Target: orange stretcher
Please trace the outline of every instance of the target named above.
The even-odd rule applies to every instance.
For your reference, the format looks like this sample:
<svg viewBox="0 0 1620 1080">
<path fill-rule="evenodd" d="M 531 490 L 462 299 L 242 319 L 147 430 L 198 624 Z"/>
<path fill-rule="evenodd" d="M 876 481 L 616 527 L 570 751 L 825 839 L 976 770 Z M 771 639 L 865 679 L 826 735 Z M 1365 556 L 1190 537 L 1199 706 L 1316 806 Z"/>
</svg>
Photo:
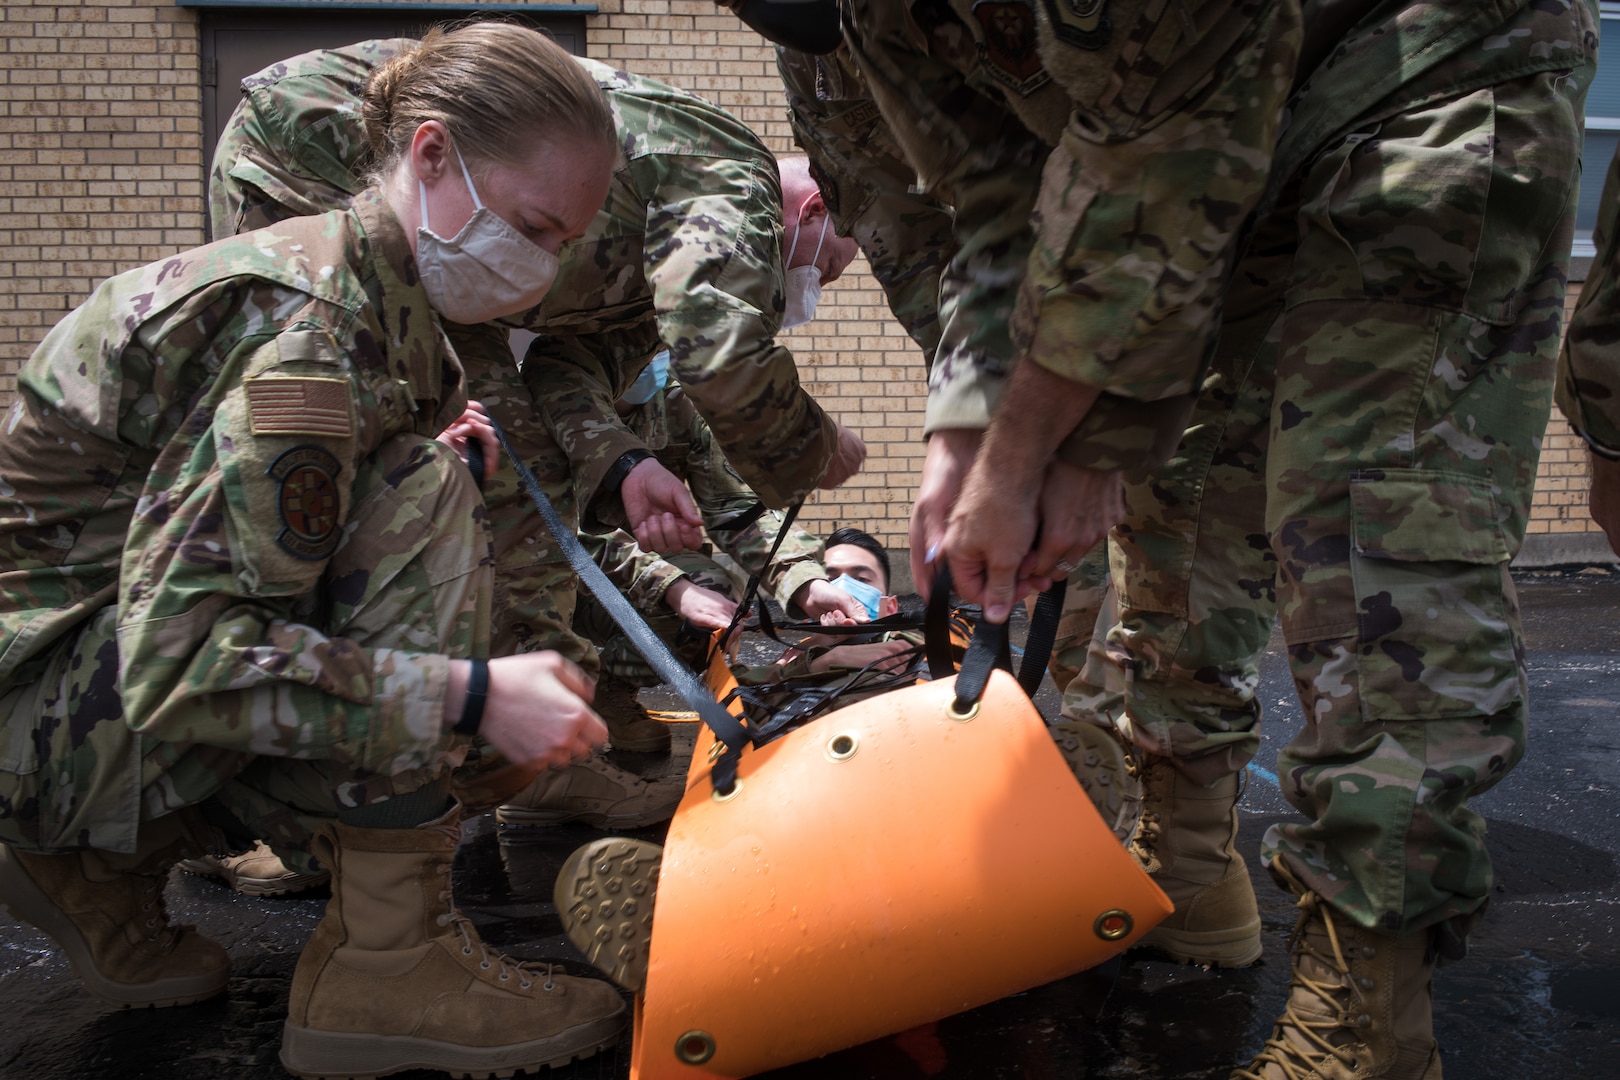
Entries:
<svg viewBox="0 0 1620 1080">
<path fill-rule="evenodd" d="M 953 679 L 925 682 L 847 705 L 739 757 L 736 784 L 722 795 L 710 781 L 710 758 L 722 747 L 702 728 L 686 786 L 664 847 L 646 987 L 635 1008 L 631 1080 L 746 1077 L 914 1027 L 1095 966 L 1119 953 L 1170 913 L 1170 903 L 1112 835 L 1077 783 L 1028 697 L 1009 674 L 995 671 L 975 704 L 961 709 Z M 723 656 L 717 656 L 706 683 L 722 701 L 733 684 Z"/>
</svg>

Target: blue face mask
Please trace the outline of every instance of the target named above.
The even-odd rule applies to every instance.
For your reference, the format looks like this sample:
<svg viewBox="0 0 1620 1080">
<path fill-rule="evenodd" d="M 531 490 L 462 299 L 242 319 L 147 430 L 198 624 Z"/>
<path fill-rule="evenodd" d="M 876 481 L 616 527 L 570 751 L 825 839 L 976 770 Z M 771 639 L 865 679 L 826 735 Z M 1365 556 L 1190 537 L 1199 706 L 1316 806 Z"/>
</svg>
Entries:
<svg viewBox="0 0 1620 1080">
<path fill-rule="evenodd" d="M 667 385 L 670 363 L 670 354 L 668 350 L 663 350 L 656 354 L 639 375 L 628 391 L 620 399 L 629 405 L 636 406 L 645 404 Z"/>
<path fill-rule="evenodd" d="M 844 591 L 862 603 L 871 619 L 880 618 L 880 603 L 883 595 L 880 589 L 849 574 L 844 574 L 832 580 L 832 584 Z"/>
</svg>

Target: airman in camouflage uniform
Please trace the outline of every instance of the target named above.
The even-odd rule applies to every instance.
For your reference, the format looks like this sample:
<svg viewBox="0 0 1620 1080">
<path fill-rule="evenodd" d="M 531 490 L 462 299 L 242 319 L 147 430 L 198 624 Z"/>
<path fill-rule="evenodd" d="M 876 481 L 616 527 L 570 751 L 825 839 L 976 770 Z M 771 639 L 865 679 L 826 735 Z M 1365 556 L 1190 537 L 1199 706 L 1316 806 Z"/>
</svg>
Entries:
<svg viewBox="0 0 1620 1080">
<path fill-rule="evenodd" d="M 682 388 L 669 385 L 645 403 L 621 410 L 621 417 L 670 472 L 688 483 L 711 543 L 745 575 L 761 574 L 761 589 L 788 609 L 814 583 L 828 579 L 820 560 L 822 542 L 800 528 L 790 528 L 778 547 L 784 514 L 765 509 L 722 452 Z M 626 531 L 582 536 L 605 570 L 665 641 L 674 644 L 680 635 L 681 621 L 664 601 L 670 587 L 683 578 L 734 601 L 738 595 L 732 571 L 701 551 L 666 556 L 642 550 Z M 574 625 L 602 647 L 603 673 L 643 686 L 659 681 L 603 609 L 589 598 L 584 599 Z"/>
<path fill-rule="evenodd" d="M 928 193 L 955 207 L 958 240 L 1034 213 L 1026 266 L 999 264 L 1023 282 L 1013 326 L 1022 357 L 1015 374 L 934 365 L 931 430 L 990 428 L 945 545 L 959 573 L 1004 612 L 1014 570 L 1035 581 L 1069 572 L 1111 516 L 1106 498 L 1074 520 L 1055 515 L 1064 489 L 1105 492 L 1110 471 L 1157 466 L 1187 430 L 1167 468 L 1132 476 L 1114 562 L 1122 622 L 1108 640 L 1128 682 L 1121 727 L 1138 750 L 1161 812 L 1144 821 L 1135 845 L 1161 882 L 1214 915 L 1201 925 L 1181 909 L 1168 925 L 1188 958 L 1240 963 L 1249 950 L 1226 810 L 1257 739 L 1252 664 L 1280 613 L 1309 727 L 1279 758 L 1285 794 L 1310 820 L 1272 827 L 1263 857 L 1303 900 L 1290 1014 L 1244 1076 L 1440 1076 L 1430 1028 L 1428 964 L 1486 904 L 1492 875 L 1469 797 L 1493 785 L 1522 754 L 1526 694 L 1521 636 L 1507 563 L 1522 537 L 1552 380 L 1579 162 L 1580 110 L 1595 56 L 1594 13 L 1588 3 L 1226 2 L 1165 6 L 1121 0 L 852 2 L 844 7 L 846 46 Z M 1339 1063 L 1305 1032 L 1319 1020 L 1318 1035 L 1360 1067 Z M 1177 836 L 1191 829 L 1211 838 L 1195 852 Z M 1045 491 L 1038 549 L 1031 507 Z M 1369 986 L 1394 985 L 1376 1008 Z"/>
<path fill-rule="evenodd" d="M 531 771 L 577 758 L 606 735 L 588 709 L 586 676 L 552 654 L 506 658 L 486 681 L 492 566 L 484 503 L 453 446 L 476 432 L 459 362 L 435 313 L 436 295 L 403 218 L 473 206 L 464 175 L 453 174 L 443 120 L 414 124 L 414 105 L 457 70 L 456 89 L 497 130 L 544 131 L 548 147 L 573 155 L 567 183 L 533 175 L 489 152 L 489 133 L 463 118 L 468 156 L 514 182 L 491 211 L 512 231 L 512 199 L 546 202 L 556 231 L 524 239 L 538 251 L 586 228 L 616 157 L 607 105 L 554 44 L 535 32 L 498 23 L 437 35 L 398 66 L 392 88 L 420 91 L 413 103 L 386 102 L 417 158 L 405 164 L 394 140 L 389 175 L 343 209 L 187 251 L 109 279 L 48 334 L 21 371 L 0 454 L 0 904 L 54 938 L 89 991 L 125 1007 L 182 1004 L 222 992 L 230 972 L 224 949 L 164 917 L 160 892 L 175 859 L 217 849 L 220 833 L 315 848 L 332 874 L 333 900 L 295 972 L 281 1059 L 305 1077 L 433 1062 L 464 1071 L 592 1053 L 625 1026 L 624 1006 L 609 987 L 583 980 L 545 979 L 489 951 L 452 905 L 445 879 L 460 819 L 449 781 L 478 732 Z M 546 279 L 514 282 L 520 303 L 543 295 Z"/>
<path fill-rule="evenodd" d="M 524 357 L 523 373 L 553 434 L 569 457 L 581 507 L 591 508 L 624 456 L 648 450 L 618 419 L 613 406 L 660 347 L 670 350 L 672 371 L 743 479 L 769 508 L 783 508 L 824 480 L 839 440 L 850 438 L 799 386 L 790 351 L 775 340 L 784 310 L 783 195 L 776 160 L 745 125 L 705 100 L 646 78 L 580 59 L 598 79 L 615 111 L 626 161 L 591 232 L 567 250 L 557 283 L 530 325 L 541 334 Z"/>
<path fill-rule="evenodd" d="M 820 563 L 821 542 L 801 529 L 790 529 L 777 546 L 785 516 L 779 511 L 767 510 L 731 466 L 681 387 L 672 385 L 657 389 L 648 401 L 634 405 L 621 401 L 618 412 L 626 424 L 654 453 L 659 463 L 689 486 L 710 543 L 732 563 L 725 567 L 706 550 L 665 555 L 646 551 L 625 530 L 596 531 L 588 521 L 580 538 L 610 578 L 642 613 L 652 630 L 698 671 L 706 658 L 710 631 L 728 626 L 741 590 L 735 574 L 761 574 L 761 587 L 785 606 L 800 601 L 807 603 L 814 590 L 827 588 L 827 572 Z M 576 612 L 574 629 L 600 647 L 601 676 L 594 703 L 608 725 L 612 744 L 621 749 L 662 752 L 670 746 L 667 726 L 650 718 L 636 700 L 637 689 L 661 682 L 609 614 L 592 596 L 584 595 Z M 844 608 L 858 608 L 858 602 L 840 593 L 832 599 Z M 816 611 L 826 607 L 826 597 L 817 597 Z"/>
<path fill-rule="evenodd" d="M 214 155 L 208 191 L 210 230 L 216 239 L 259 228 L 290 218 L 344 208 L 364 185 L 371 154 L 359 108 L 364 87 L 376 68 L 413 43 L 408 39 L 386 39 L 303 54 L 271 66 L 242 80 L 243 97 L 230 116 Z M 553 648 L 594 674 L 595 650 L 570 631 L 574 599 L 572 573 L 537 511 L 521 492 L 515 471 L 505 460 L 488 462 L 483 487 L 495 540 L 496 575 L 492 656 Z M 512 359 L 509 328 L 498 325 L 470 327 L 446 322 L 445 329 L 467 371 L 467 398 L 481 402 L 499 421 L 565 520 L 575 517 L 569 467 L 535 414 L 533 401 Z"/>
<path fill-rule="evenodd" d="M 1620 356 L 1615 349 L 1620 337 L 1620 205 L 1620 150 L 1616 150 L 1600 196 L 1599 217 L 1593 234 L 1597 252 L 1572 316 L 1560 358 L 1556 399 L 1566 418 L 1587 443 L 1590 451 L 1589 509 L 1594 519 L 1604 530 L 1613 549 L 1620 554 Z"/>
<path fill-rule="evenodd" d="M 741 474 L 769 506 L 784 507 L 822 481 L 841 430 L 799 385 L 791 354 L 773 340 L 782 310 L 782 201 L 775 160 L 747 127 L 700 97 L 581 58 L 575 58 L 609 95 L 626 160 L 590 233 L 563 248 L 558 278 L 542 307 L 504 322 L 542 333 L 523 362 L 527 391 L 510 373 L 507 333 L 501 327 L 449 328 L 469 373 L 469 397 L 482 401 L 502 423 L 566 521 L 595 501 L 618 460 L 647 448 L 618 418 L 612 404 L 665 342 L 678 378 Z M 360 94 L 372 69 L 408 42 L 394 39 L 302 54 L 250 76 L 217 151 L 210 183 L 210 214 L 216 234 L 340 205 L 362 185 L 367 152 L 359 111 Z M 485 484 L 497 549 L 495 655 L 545 647 L 594 668 L 594 650 L 570 630 L 574 601 L 572 573 L 504 461 Z M 602 504 L 619 525 L 611 497 Z"/>
</svg>

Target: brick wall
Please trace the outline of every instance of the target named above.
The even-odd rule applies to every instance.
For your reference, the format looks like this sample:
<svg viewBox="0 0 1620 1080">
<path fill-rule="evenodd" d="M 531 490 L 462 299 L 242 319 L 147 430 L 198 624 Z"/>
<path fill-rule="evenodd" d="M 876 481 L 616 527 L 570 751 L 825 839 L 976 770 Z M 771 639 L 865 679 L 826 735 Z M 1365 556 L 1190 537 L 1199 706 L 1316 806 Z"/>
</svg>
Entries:
<svg viewBox="0 0 1620 1080">
<path fill-rule="evenodd" d="M 196 12 L 166 3 L 80 0 L 44 7 L 9 2 L 0 8 L 3 80 L 0 91 L 0 381 L 0 405 L 8 400 L 17 367 L 54 323 L 106 277 L 204 240 L 201 96 Z M 826 288 L 816 321 L 787 335 L 809 388 L 834 414 L 866 437 L 871 453 L 866 471 L 842 490 L 814 495 L 803 516 L 817 530 L 835 523 L 864 526 L 895 547 L 905 548 L 906 518 L 922 450 L 919 439 L 924 391 L 919 353 L 892 318 L 863 261 L 857 261 L 841 280 Z M 587 53 L 699 92 L 739 115 L 778 153 L 794 150 L 770 49 L 710 0 L 598 0 L 599 13 L 587 18 Z M 1530 528 L 1533 541 L 1578 538 L 1595 530 L 1584 510 L 1584 452 L 1560 417 L 1549 428 Z"/>
<path fill-rule="evenodd" d="M 3 115 L 0 119 L 0 349 L 0 389 L 8 400 L 16 371 L 46 331 L 105 277 L 201 241 L 204 218 L 196 20 L 191 12 L 168 6 L 100 2 L 37 6 L 9 2 L 0 8 L 0 36 L 4 45 Z"/>
</svg>

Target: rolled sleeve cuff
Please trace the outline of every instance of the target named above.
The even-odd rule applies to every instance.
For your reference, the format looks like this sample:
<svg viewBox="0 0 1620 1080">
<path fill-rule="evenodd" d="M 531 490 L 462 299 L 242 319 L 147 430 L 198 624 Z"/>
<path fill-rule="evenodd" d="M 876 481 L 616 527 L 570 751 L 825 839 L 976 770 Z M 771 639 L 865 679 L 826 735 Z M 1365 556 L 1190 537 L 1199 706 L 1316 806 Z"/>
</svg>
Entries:
<svg viewBox="0 0 1620 1080">
<path fill-rule="evenodd" d="M 774 583 L 772 591 L 777 601 L 785 609 L 789 609 L 794 595 L 801 588 L 812 581 L 827 579 L 825 567 L 813 558 L 805 558 L 782 567 L 780 563 L 772 567 L 773 574 L 779 574 Z"/>
<path fill-rule="evenodd" d="M 376 681 L 367 729 L 355 746 L 355 764 L 391 775 L 434 765 L 451 740 L 444 716 L 450 658 L 442 655 L 413 653 L 392 649 L 372 650 Z"/>
<path fill-rule="evenodd" d="M 669 610 L 662 602 L 669 588 L 676 582 L 686 575 L 680 568 L 668 562 L 655 561 L 638 575 L 628 596 L 638 610 L 647 615 L 667 614 Z"/>
</svg>

